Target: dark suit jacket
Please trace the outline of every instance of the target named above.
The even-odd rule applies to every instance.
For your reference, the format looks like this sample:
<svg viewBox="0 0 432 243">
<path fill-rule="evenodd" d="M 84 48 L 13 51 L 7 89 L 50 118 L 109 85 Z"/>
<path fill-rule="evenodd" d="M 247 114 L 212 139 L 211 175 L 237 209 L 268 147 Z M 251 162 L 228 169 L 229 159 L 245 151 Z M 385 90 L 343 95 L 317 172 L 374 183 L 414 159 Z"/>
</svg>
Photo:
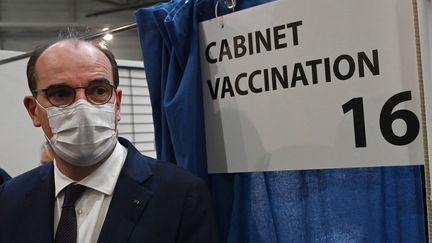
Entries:
<svg viewBox="0 0 432 243">
<path fill-rule="evenodd" d="M 10 179 L 11 178 L 7 172 L 0 168 L 0 184 L 1 184 L 6 181 Z"/>
<path fill-rule="evenodd" d="M 170 163 L 155 160 L 140 154 L 129 141 L 119 138 L 120 142 L 128 149 L 127 157 L 116 186 L 98 242 L 106 242 L 121 243 L 126 242 L 165 243 L 174 242 L 205 243 L 218 242 L 218 238 L 209 194 L 204 182 L 193 176 L 188 172 Z M 0 186 L 0 243 L 42 242 L 46 243 L 53 242 L 54 181 L 53 176 L 53 163 L 39 167 L 12 179 Z"/>
</svg>

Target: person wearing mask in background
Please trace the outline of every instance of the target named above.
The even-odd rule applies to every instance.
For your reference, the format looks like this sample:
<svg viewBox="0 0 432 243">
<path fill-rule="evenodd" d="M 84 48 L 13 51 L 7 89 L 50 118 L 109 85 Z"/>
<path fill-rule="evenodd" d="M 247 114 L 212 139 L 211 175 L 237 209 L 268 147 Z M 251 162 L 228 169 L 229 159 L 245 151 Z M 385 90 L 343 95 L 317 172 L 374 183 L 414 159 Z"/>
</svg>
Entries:
<svg viewBox="0 0 432 243">
<path fill-rule="evenodd" d="M 11 179 L 11 178 L 7 172 L 0 168 L 0 184 L 1 184 L 6 181 L 10 179 Z"/>
<path fill-rule="evenodd" d="M 40 154 L 40 163 L 41 165 L 46 164 L 50 162 L 54 159 L 52 150 L 48 142 L 46 141 L 41 145 Z"/>
<path fill-rule="evenodd" d="M 157 160 L 144 156 L 127 140 L 117 136 L 122 90 L 118 87 L 119 79 L 117 65 L 111 51 L 79 39 L 66 39 L 33 50 L 27 66 L 27 77 L 32 96 L 25 96 L 24 103 L 35 127 L 41 127 L 53 151 L 54 163 L 45 164 L 12 179 L 0 186 L 0 243 L 39 242 L 78 242 L 82 243 L 103 242 L 190 243 L 208 243 L 219 242 L 209 192 L 204 181 L 193 176 L 188 172 L 170 163 Z"/>
</svg>

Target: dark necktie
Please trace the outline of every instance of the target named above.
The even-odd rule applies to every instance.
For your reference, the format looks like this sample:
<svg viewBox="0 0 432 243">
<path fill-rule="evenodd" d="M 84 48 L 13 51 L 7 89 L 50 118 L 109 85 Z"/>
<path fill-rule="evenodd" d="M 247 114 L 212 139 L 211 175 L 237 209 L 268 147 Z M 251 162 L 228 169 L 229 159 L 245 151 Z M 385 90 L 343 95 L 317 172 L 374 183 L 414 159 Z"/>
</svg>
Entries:
<svg viewBox="0 0 432 243">
<path fill-rule="evenodd" d="M 84 191 L 86 187 L 82 185 L 75 185 L 69 184 L 64 190 L 64 200 L 62 208 L 61 216 L 59 222 L 55 238 L 55 243 L 76 243 L 77 239 L 77 223 L 75 209 L 75 203 L 80 196 L 81 196 Z"/>
</svg>

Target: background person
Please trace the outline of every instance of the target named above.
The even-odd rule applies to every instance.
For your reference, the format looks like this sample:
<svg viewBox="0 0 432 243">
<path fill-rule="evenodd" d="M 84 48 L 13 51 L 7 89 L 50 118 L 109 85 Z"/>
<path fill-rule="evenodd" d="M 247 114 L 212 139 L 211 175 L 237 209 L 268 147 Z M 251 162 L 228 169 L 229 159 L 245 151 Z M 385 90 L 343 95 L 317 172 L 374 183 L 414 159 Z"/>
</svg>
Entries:
<svg viewBox="0 0 432 243">
<path fill-rule="evenodd" d="M 44 142 L 41 146 L 40 153 L 40 164 L 46 164 L 52 161 L 53 161 L 54 158 L 52 154 L 53 154 L 52 150 L 48 142 Z"/>
<path fill-rule="evenodd" d="M 6 181 L 12 178 L 10 176 L 7 172 L 0 168 L 0 184 L 1 184 Z"/>
</svg>

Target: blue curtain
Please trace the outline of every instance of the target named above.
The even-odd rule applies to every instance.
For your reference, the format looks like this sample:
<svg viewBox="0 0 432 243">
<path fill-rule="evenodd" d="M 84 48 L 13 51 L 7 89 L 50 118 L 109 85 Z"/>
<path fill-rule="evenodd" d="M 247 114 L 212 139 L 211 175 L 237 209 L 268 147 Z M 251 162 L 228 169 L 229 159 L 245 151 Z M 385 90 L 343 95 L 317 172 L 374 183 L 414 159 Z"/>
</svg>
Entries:
<svg viewBox="0 0 432 243">
<path fill-rule="evenodd" d="M 212 193 L 222 241 L 230 243 L 249 242 L 258 243 L 291 242 L 426 242 L 422 184 L 422 166 L 402 167 L 293 171 L 207 175 L 200 65 L 198 23 L 214 17 L 214 0 L 190 0 L 188 1 L 173 1 L 138 10 L 135 15 L 139 29 L 140 39 L 153 110 L 156 146 L 158 158 L 170 161 L 189 170 L 209 183 Z M 247 8 L 267 1 L 239 1 L 236 10 Z M 221 5 L 218 11 L 221 15 L 230 12 Z"/>
</svg>

